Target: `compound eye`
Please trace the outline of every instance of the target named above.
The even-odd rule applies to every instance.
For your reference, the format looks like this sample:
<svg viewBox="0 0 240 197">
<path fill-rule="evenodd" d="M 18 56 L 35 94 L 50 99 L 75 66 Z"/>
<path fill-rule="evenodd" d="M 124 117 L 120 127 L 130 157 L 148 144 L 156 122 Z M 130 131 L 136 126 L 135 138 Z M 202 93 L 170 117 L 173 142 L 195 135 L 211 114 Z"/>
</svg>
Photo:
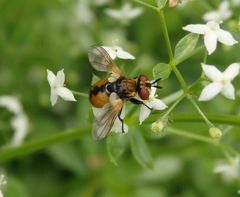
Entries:
<svg viewBox="0 0 240 197">
<path fill-rule="evenodd" d="M 147 76 L 143 75 L 139 75 L 139 80 L 142 81 L 148 81 L 148 80 Z"/>
<path fill-rule="evenodd" d="M 139 97 L 143 100 L 147 100 L 148 99 L 150 94 L 148 90 L 143 88 L 141 89 L 140 89 L 139 93 Z"/>
</svg>

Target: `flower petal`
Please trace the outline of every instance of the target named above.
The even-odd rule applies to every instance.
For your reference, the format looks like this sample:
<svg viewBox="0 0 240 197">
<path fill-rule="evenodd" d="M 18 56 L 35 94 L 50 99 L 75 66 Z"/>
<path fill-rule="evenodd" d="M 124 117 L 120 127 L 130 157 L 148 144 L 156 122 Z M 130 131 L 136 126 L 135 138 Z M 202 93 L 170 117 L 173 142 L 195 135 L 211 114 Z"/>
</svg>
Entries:
<svg viewBox="0 0 240 197">
<path fill-rule="evenodd" d="M 202 68 L 204 73 L 210 80 L 215 81 L 220 81 L 222 79 L 223 75 L 215 66 L 211 65 L 203 64 L 202 62 L 201 66 L 202 64 Z"/>
<path fill-rule="evenodd" d="M 105 9 L 104 12 L 109 16 L 116 19 L 121 19 L 122 15 L 122 14 L 119 10 L 113 9 Z"/>
<path fill-rule="evenodd" d="M 56 81 L 56 85 L 59 86 L 63 86 L 64 84 L 65 78 L 64 69 L 61 70 L 57 72 Z"/>
<path fill-rule="evenodd" d="M 226 45 L 232 46 L 233 45 L 237 43 L 239 42 L 237 41 L 233 38 L 232 34 L 227 31 L 220 29 L 219 28 L 218 35 L 218 41 Z"/>
<path fill-rule="evenodd" d="M 64 100 L 69 101 L 76 101 L 76 99 L 75 99 L 73 94 L 68 88 L 62 87 L 60 87 L 56 89 L 57 95 L 64 99 Z"/>
<path fill-rule="evenodd" d="M 191 24 L 193 25 L 188 25 L 183 27 L 184 30 L 194 33 L 200 34 L 204 34 L 208 31 L 208 27 L 206 25 L 198 24 Z"/>
<path fill-rule="evenodd" d="M 4 197 L 2 191 L 0 189 L 0 197 Z"/>
<path fill-rule="evenodd" d="M 116 58 L 117 54 L 116 55 L 116 50 L 113 49 L 113 47 L 102 46 L 102 48 L 104 48 L 107 52 L 111 58 L 112 59 L 114 60 Z"/>
<path fill-rule="evenodd" d="M 58 96 L 55 90 L 51 90 L 50 101 L 51 101 L 51 105 L 54 106 L 56 104 L 58 97 Z"/>
<path fill-rule="evenodd" d="M 146 107 L 147 106 L 141 105 L 139 118 L 140 124 L 141 125 L 144 120 L 150 115 L 151 111 L 151 110 Z"/>
<path fill-rule="evenodd" d="M 117 57 L 121 59 L 135 59 L 135 57 L 129 53 L 120 48 L 121 49 L 117 50 Z"/>
<path fill-rule="evenodd" d="M 150 98 L 154 98 L 157 88 L 153 87 L 151 87 L 151 91 L 149 97 Z"/>
<path fill-rule="evenodd" d="M 55 81 L 56 77 L 53 72 L 47 69 L 47 79 L 49 83 L 50 86 L 54 86 L 53 85 Z"/>
<path fill-rule="evenodd" d="M 211 83 L 205 87 L 202 91 L 198 100 L 201 101 L 206 101 L 210 100 L 218 94 L 221 90 L 221 85 L 218 83 Z"/>
<path fill-rule="evenodd" d="M 127 14 L 127 15 L 129 18 L 130 19 L 135 18 L 142 14 L 143 10 L 142 8 L 132 8 L 134 9 L 130 10 L 129 11 Z"/>
<path fill-rule="evenodd" d="M 215 11 L 211 11 L 206 13 L 203 15 L 203 20 L 206 21 L 220 21 L 220 17 L 219 12 Z"/>
<path fill-rule="evenodd" d="M 29 121 L 27 117 L 24 113 L 17 115 L 12 118 L 11 121 L 11 125 L 14 129 L 14 135 L 12 139 L 12 145 L 18 145 L 22 144 L 23 141 L 27 134 L 29 125 Z"/>
<path fill-rule="evenodd" d="M 235 99 L 235 91 L 234 87 L 230 82 L 230 84 L 223 88 L 221 92 L 222 94 L 223 95 L 227 98 L 233 100 Z"/>
<path fill-rule="evenodd" d="M 212 31 L 207 32 L 204 36 L 204 43 L 208 52 L 209 55 L 213 53 L 216 49 L 217 45 L 217 36 L 216 32 Z"/>
<path fill-rule="evenodd" d="M 234 63 L 230 65 L 229 65 L 227 69 L 223 72 L 223 74 L 225 78 L 230 80 L 230 81 L 232 80 L 239 74 L 240 70 L 240 63 Z"/>
<path fill-rule="evenodd" d="M 152 104 L 152 108 L 158 110 L 163 110 L 168 107 L 167 106 L 167 105 L 159 99 L 155 98 L 151 100 L 153 101 L 151 102 Z"/>
</svg>

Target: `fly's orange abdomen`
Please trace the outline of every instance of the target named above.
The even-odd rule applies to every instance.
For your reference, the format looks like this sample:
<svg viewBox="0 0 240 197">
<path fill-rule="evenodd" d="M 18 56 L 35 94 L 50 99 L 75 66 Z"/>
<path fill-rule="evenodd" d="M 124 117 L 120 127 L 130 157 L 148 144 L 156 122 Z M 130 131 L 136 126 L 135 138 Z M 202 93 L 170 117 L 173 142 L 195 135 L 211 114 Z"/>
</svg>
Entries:
<svg viewBox="0 0 240 197">
<path fill-rule="evenodd" d="M 109 96 L 106 92 L 105 90 L 105 86 L 108 82 L 109 83 L 107 79 L 102 79 L 104 80 L 100 80 L 94 84 L 91 88 L 89 97 L 91 104 L 95 107 L 99 108 L 103 107 L 106 103 L 109 103 Z"/>
</svg>

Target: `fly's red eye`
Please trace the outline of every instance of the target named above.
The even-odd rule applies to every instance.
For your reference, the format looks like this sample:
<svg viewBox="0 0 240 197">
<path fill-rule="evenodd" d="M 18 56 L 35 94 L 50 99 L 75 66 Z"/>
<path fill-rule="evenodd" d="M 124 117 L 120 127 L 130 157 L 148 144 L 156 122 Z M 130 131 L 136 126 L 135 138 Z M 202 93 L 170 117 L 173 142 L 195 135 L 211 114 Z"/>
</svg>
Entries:
<svg viewBox="0 0 240 197">
<path fill-rule="evenodd" d="M 143 75 L 139 75 L 139 80 L 142 81 L 148 81 L 148 80 L 147 76 Z"/>
<path fill-rule="evenodd" d="M 139 97 L 143 100 L 147 100 L 148 99 L 150 94 L 148 90 L 143 88 L 141 89 L 140 89 L 139 93 Z"/>
</svg>

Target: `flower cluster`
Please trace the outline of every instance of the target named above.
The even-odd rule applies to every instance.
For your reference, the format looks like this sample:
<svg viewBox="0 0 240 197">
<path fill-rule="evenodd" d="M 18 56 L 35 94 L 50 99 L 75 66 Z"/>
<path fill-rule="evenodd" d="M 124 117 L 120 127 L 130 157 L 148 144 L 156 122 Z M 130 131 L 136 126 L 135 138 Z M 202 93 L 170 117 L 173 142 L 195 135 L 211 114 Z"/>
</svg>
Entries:
<svg viewBox="0 0 240 197">
<path fill-rule="evenodd" d="M 207 51 L 210 56 L 216 49 L 217 47 L 217 42 L 219 42 L 226 45 L 231 46 L 238 43 L 234 38 L 231 33 L 227 31 L 220 28 L 220 23 L 232 16 L 232 12 L 230 9 L 230 5 L 228 1 L 222 1 L 217 10 L 208 12 L 203 15 L 203 19 L 208 22 L 205 24 L 193 24 L 184 26 L 183 29 L 190 32 L 198 34 L 203 35 L 204 39 L 204 43 Z M 208 84 L 202 91 L 199 98 L 199 101 L 206 101 L 210 100 L 220 93 L 224 96 L 229 99 L 235 99 L 235 94 L 234 87 L 231 82 L 240 72 L 240 63 L 232 63 L 222 74 L 216 67 L 212 65 L 202 64 L 202 70 L 206 77 L 212 81 L 212 83 Z"/>
</svg>

